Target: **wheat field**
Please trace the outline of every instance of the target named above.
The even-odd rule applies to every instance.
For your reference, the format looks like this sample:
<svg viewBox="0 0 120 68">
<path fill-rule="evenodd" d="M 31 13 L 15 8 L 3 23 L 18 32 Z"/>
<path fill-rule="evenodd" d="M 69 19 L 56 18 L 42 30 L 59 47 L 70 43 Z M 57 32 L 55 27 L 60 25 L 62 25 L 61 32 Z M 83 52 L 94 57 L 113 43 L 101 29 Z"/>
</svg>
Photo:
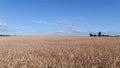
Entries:
<svg viewBox="0 0 120 68">
<path fill-rule="evenodd" d="M 120 68 L 120 37 L 88 37 L 70 36 L 25 36 L 19 37 L 15 36 L 17 37 L 0 37 L 0 68 Z"/>
</svg>

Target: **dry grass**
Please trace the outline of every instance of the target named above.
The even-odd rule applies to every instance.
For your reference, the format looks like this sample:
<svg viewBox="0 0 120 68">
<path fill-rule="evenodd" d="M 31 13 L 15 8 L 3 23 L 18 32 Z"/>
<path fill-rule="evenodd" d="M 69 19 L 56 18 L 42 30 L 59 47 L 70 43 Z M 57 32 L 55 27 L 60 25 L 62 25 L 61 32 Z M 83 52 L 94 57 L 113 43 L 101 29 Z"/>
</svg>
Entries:
<svg viewBox="0 0 120 68">
<path fill-rule="evenodd" d="M 120 38 L 118 37 L 74 37 L 66 36 L 68 37 L 62 36 L 38 36 L 34 37 L 35 36 L 31 37 L 0 37 L 0 68 L 120 68 Z"/>
</svg>

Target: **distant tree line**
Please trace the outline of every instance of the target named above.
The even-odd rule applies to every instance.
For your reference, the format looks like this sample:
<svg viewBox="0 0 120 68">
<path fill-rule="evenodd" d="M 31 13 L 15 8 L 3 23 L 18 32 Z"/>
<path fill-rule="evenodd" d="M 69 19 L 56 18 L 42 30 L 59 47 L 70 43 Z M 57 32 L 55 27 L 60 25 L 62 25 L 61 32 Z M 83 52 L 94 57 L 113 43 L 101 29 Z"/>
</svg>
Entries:
<svg viewBox="0 0 120 68">
<path fill-rule="evenodd" d="M 1 36 L 12 36 L 10 35 L 0 35 Z"/>
<path fill-rule="evenodd" d="M 90 33 L 90 36 L 93 37 L 110 37 L 112 35 L 105 35 L 100 32 L 97 33 L 99 34 L 94 34 Z"/>
<path fill-rule="evenodd" d="M 16 35 L 0 35 L 1 36 L 18 36 Z"/>
</svg>

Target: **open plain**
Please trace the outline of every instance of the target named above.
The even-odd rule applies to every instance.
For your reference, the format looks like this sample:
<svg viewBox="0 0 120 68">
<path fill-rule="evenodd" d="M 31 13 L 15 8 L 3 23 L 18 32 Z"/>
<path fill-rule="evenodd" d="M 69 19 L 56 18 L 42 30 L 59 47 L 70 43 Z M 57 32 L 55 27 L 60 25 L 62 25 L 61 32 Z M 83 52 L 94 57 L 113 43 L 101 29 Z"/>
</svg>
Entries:
<svg viewBox="0 0 120 68">
<path fill-rule="evenodd" d="M 120 37 L 88 37 L 70 36 L 23 36 L 19 37 L 15 36 L 17 37 L 0 37 L 0 68 L 120 68 Z"/>
</svg>

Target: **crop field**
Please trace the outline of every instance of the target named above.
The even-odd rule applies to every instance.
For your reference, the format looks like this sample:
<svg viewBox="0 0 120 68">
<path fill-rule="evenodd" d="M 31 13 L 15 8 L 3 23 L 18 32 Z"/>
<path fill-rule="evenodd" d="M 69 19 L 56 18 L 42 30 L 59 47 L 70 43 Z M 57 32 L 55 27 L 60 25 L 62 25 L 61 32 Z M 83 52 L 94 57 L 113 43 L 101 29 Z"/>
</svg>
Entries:
<svg viewBox="0 0 120 68">
<path fill-rule="evenodd" d="M 120 37 L 88 37 L 70 36 L 23 36 L 19 37 L 15 36 L 17 37 L 0 37 L 0 68 L 120 68 Z"/>
</svg>

